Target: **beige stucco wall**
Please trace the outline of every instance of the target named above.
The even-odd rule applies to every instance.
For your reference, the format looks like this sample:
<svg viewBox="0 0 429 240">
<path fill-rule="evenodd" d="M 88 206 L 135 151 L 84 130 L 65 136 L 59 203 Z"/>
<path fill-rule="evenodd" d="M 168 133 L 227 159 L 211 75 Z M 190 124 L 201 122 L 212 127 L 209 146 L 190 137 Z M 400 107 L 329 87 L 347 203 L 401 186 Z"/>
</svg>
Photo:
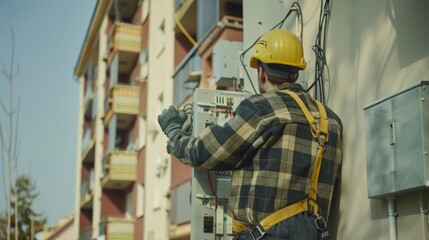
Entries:
<svg viewBox="0 0 429 240">
<path fill-rule="evenodd" d="M 342 118 L 344 129 L 343 164 L 339 196 L 329 225 L 333 228 L 332 235 L 340 240 L 389 239 L 389 228 L 386 200 L 368 200 L 364 113 L 363 108 L 373 102 L 429 78 L 429 17 L 427 13 L 429 2 L 422 0 L 403 1 L 399 0 L 347 0 L 337 1 L 331 1 L 330 17 L 328 23 L 326 53 L 329 68 L 330 80 L 325 83 L 327 99 L 327 104 Z M 267 0 L 263 3 L 257 0 L 245 0 L 244 26 L 245 50 L 262 32 L 278 23 L 286 14 L 294 1 L 290 0 L 283 0 L 284 10 L 279 12 L 279 1 Z M 420 210 L 420 193 L 413 193 L 396 198 L 397 225 L 397 239 L 424 239 Z M 303 34 L 304 55 L 309 64 L 302 76 L 310 85 L 314 80 L 314 66 L 315 58 L 312 48 L 315 42 L 319 21 L 320 1 L 300 0 L 302 10 L 304 27 Z M 292 13 L 283 26 L 296 33 L 297 27 L 296 14 Z M 256 81 L 256 73 L 249 68 L 252 78 Z M 251 53 L 245 57 L 247 63 Z"/>
<path fill-rule="evenodd" d="M 429 5 L 429 1 L 413 0 L 409 1 L 391 0 L 381 0 L 377 1 L 369 0 L 344 0 L 332 2 L 327 41 L 327 56 L 331 78 L 329 83 L 330 89 L 328 105 L 337 112 L 342 119 L 344 127 L 344 147 L 341 189 L 341 196 L 339 206 L 339 217 L 331 222 L 338 222 L 338 230 L 337 239 L 389 239 L 389 229 L 387 217 L 387 205 L 386 201 L 367 199 L 367 184 L 364 125 L 364 114 L 363 107 L 377 100 L 414 84 L 425 79 L 429 79 L 429 16 L 427 12 Z M 423 239 L 420 218 L 419 193 L 402 196 L 397 199 L 397 223 L 398 239 Z M 312 1 L 302 1 L 305 25 L 304 29 L 305 50 L 309 52 L 314 38 L 314 28 L 317 24 L 319 7 Z"/>
</svg>

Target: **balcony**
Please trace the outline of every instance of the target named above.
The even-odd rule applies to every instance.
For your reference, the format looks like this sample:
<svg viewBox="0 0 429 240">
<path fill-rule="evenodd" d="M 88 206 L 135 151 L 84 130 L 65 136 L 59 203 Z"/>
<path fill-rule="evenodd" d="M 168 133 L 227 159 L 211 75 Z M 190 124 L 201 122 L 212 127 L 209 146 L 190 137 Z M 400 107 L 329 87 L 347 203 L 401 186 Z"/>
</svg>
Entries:
<svg viewBox="0 0 429 240">
<path fill-rule="evenodd" d="M 92 109 L 94 97 L 94 92 L 88 91 L 86 93 L 85 91 L 84 102 L 84 114 L 85 118 L 91 118 L 93 114 L 93 107 Z"/>
<path fill-rule="evenodd" d="M 92 228 L 89 227 L 85 229 L 79 234 L 79 240 L 91 240 L 92 238 Z"/>
<path fill-rule="evenodd" d="M 140 53 L 141 49 L 141 27 L 138 25 L 130 24 L 128 23 L 116 22 L 113 27 L 108 39 L 107 50 L 108 55 L 107 60 L 107 65 L 109 66 L 115 57 L 118 52 L 119 55 L 119 73 L 128 73 L 130 72 Z"/>
<path fill-rule="evenodd" d="M 173 74 L 174 81 L 174 85 L 173 104 L 178 105 L 185 99 L 193 94 L 194 90 L 198 85 L 201 77 L 201 58 L 197 52 L 197 47 L 194 47 L 181 62 L 176 68 Z"/>
<path fill-rule="evenodd" d="M 80 197 L 81 195 L 80 202 L 81 209 L 92 209 L 93 205 L 93 197 L 92 188 L 93 180 L 92 178 L 93 174 L 89 174 L 81 183 L 81 186 L 80 191 L 81 189 Z"/>
<path fill-rule="evenodd" d="M 134 219 L 127 218 L 109 217 L 100 222 L 99 227 L 99 235 L 101 236 L 105 235 L 103 239 L 108 240 L 134 240 Z"/>
<path fill-rule="evenodd" d="M 92 209 L 93 207 L 93 194 L 91 193 L 86 193 L 83 198 L 82 198 L 80 203 L 81 209 Z"/>
<path fill-rule="evenodd" d="M 117 114 L 117 129 L 127 129 L 133 121 L 139 112 L 139 88 L 134 86 L 123 85 L 115 84 L 111 90 L 110 95 L 107 99 L 105 115 L 104 120 L 104 124 L 106 127 L 114 113 Z"/>
<path fill-rule="evenodd" d="M 191 181 L 190 179 L 185 182 L 172 188 L 172 192 L 170 218 L 172 223 L 176 225 L 180 225 L 191 221 L 191 207 L 189 201 L 189 194 L 191 191 Z"/>
<path fill-rule="evenodd" d="M 91 131 L 92 131 L 91 128 L 87 128 L 84 134 L 83 140 L 82 143 L 82 162 L 85 163 L 93 164 L 95 156 L 95 143 L 93 138 L 92 140 Z"/>
<path fill-rule="evenodd" d="M 102 187 L 106 189 L 125 189 L 136 180 L 137 175 L 136 171 L 137 163 L 137 153 L 128 151 L 114 151 L 106 156 L 106 157 L 103 161 L 103 176 L 101 182 Z"/>
</svg>

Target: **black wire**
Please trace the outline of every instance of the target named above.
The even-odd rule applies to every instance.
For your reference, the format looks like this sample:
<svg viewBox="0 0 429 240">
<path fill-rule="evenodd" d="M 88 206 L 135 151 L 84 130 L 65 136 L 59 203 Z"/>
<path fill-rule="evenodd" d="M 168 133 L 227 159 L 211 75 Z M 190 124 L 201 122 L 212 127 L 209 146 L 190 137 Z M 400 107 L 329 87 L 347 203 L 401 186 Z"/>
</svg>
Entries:
<svg viewBox="0 0 429 240">
<path fill-rule="evenodd" d="M 187 105 L 186 103 L 182 109 L 183 111 L 187 113 L 188 110 L 191 110 L 192 112 L 193 108 L 193 104 L 191 103 L 187 103 Z"/>
<path fill-rule="evenodd" d="M 253 89 L 254 93 L 256 94 L 257 92 L 250 76 L 245 65 L 244 66 L 244 61 L 243 63 L 245 53 L 251 49 L 259 40 L 261 36 L 259 37 L 258 37 L 254 43 L 241 54 L 240 55 L 240 61 L 249 80 Z"/>
<path fill-rule="evenodd" d="M 273 27 L 272 26 L 271 30 L 275 29 L 279 24 L 281 26 L 277 27 L 280 29 L 283 25 L 285 21 L 290 15 L 293 11 L 292 9 L 294 5 L 298 4 L 299 5 L 297 2 L 294 2 L 291 6 L 290 10 L 288 12 L 284 18 L 277 24 Z"/>
<path fill-rule="evenodd" d="M 300 21 L 300 39 L 302 43 L 303 41 L 303 21 L 302 10 L 300 4 L 298 2 L 294 2 L 294 5 L 293 3 L 292 8 L 295 4 L 298 7 L 300 15 L 299 19 Z"/>
<path fill-rule="evenodd" d="M 320 100 L 323 103 L 325 103 L 325 84 L 323 78 L 325 66 L 327 67 L 326 54 L 325 56 L 326 40 L 327 24 L 328 20 L 328 16 L 330 12 L 329 8 L 330 2 L 329 0 L 321 0 L 320 5 L 320 10 L 318 32 L 315 41 L 315 43 L 312 48 L 314 52 L 316 57 L 315 68 L 315 77 L 314 81 L 307 90 L 307 92 L 311 90 L 311 88 L 315 87 L 315 98 Z"/>
</svg>

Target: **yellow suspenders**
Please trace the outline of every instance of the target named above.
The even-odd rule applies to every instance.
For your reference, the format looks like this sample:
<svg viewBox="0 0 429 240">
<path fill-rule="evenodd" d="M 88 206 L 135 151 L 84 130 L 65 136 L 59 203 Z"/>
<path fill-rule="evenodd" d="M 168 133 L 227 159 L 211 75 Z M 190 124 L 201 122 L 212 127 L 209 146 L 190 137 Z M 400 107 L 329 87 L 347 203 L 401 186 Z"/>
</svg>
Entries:
<svg viewBox="0 0 429 240">
<path fill-rule="evenodd" d="M 324 145 L 328 140 L 328 120 L 326 110 L 324 106 L 320 102 L 315 100 L 319 110 L 320 122 L 315 120 L 306 106 L 296 93 L 288 90 L 283 90 L 281 91 L 291 96 L 296 102 L 302 110 L 311 127 L 311 132 L 313 137 L 318 140 L 319 144 L 311 180 L 311 183 L 308 196 L 302 200 L 287 206 L 269 215 L 259 222 L 260 226 L 264 229 L 257 229 L 260 231 L 266 231 L 278 223 L 300 213 L 308 211 L 316 216 L 319 216 L 319 207 L 316 201 L 317 199 L 317 188 L 322 158 L 324 151 Z M 250 230 L 244 224 L 234 219 L 233 226 L 233 232 L 240 232 L 244 230 Z"/>
</svg>

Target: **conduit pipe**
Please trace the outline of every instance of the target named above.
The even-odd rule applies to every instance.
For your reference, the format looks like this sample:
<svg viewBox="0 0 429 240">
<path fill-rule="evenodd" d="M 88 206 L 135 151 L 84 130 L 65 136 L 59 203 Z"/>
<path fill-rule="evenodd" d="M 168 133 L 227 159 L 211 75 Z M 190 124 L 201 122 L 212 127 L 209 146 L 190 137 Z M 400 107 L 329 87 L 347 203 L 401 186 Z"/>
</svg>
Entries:
<svg viewBox="0 0 429 240">
<path fill-rule="evenodd" d="M 396 240 L 396 218 L 397 214 L 395 210 L 395 199 L 393 198 L 389 198 L 387 199 L 388 205 L 388 212 L 389 226 L 389 230 L 390 240 Z"/>
<path fill-rule="evenodd" d="M 427 224 L 427 217 L 428 211 L 426 205 L 426 194 L 424 190 L 420 192 L 420 207 L 422 230 L 422 239 L 424 240 L 428 239 Z"/>
</svg>

